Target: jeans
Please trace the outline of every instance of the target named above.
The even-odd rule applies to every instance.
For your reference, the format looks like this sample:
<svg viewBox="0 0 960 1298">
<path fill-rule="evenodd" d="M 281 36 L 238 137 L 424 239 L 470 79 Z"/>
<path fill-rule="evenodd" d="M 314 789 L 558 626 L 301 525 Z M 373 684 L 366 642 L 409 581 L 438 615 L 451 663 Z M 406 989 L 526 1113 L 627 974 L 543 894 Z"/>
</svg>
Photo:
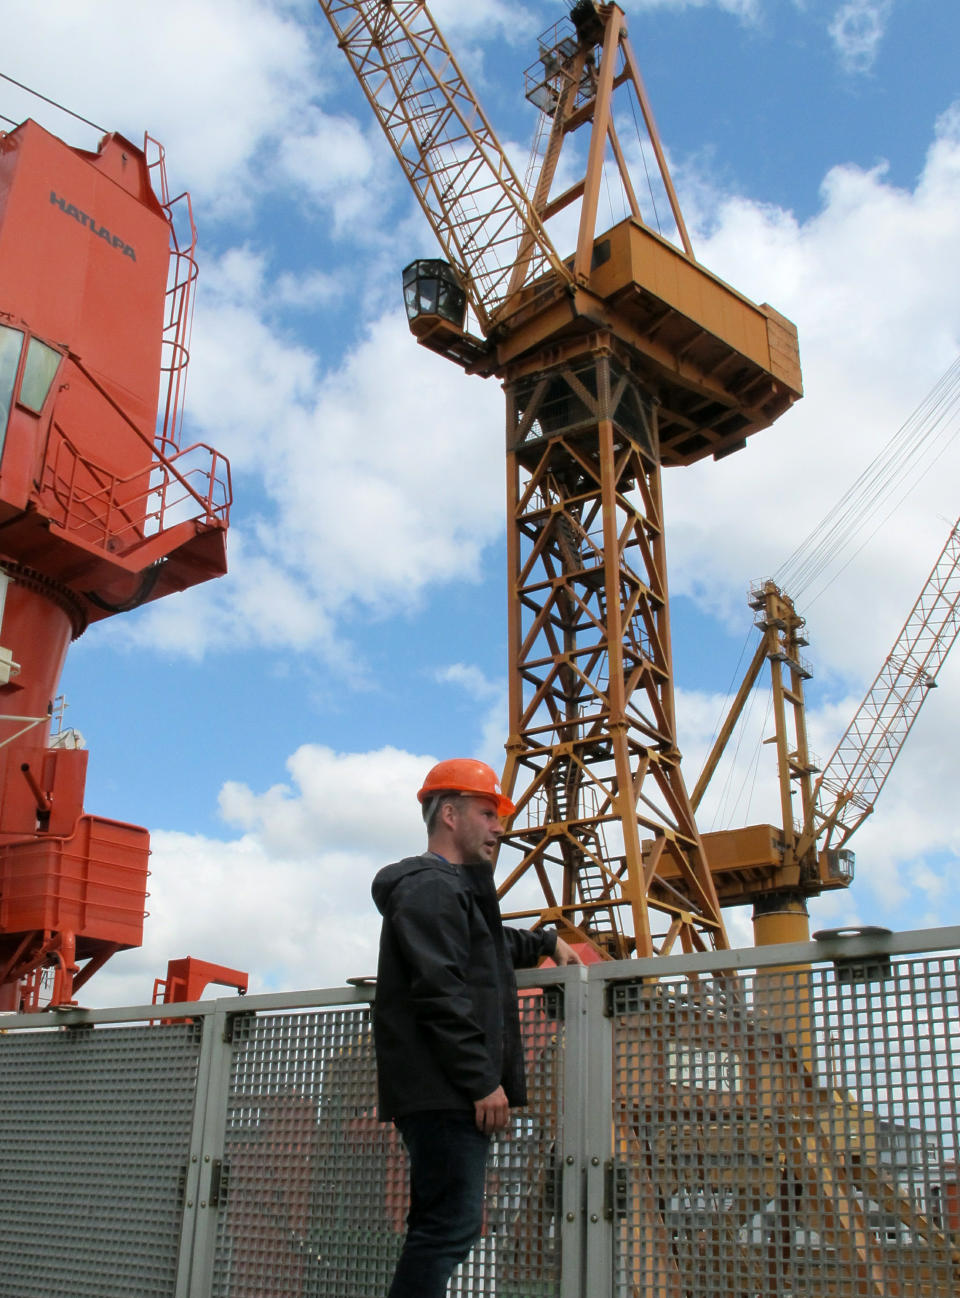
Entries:
<svg viewBox="0 0 960 1298">
<path fill-rule="evenodd" d="M 395 1120 L 409 1155 L 411 1189 L 406 1238 L 387 1298 L 444 1298 L 449 1278 L 457 1265 L 466 1258 L 482 1229 L 485 1173 L 490 1141 L 488 1137 L 477 1130 L 473 1111 L 433 1110 L 406 1115 Z"/>
</svg>

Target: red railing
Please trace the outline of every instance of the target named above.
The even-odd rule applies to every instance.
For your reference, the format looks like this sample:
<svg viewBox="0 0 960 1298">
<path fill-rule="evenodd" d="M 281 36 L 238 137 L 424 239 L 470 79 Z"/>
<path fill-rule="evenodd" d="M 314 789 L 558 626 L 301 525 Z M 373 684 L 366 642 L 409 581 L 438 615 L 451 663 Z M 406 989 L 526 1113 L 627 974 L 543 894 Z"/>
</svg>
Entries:
<svg viewBox="0 0 960 1298">
<path fill-rule="evenodd" d="M 122 477 L 80 451 L 53 414 L 39 481 L 42 507 L 62 530 L 79 534 L 87 545 L 92 544 L 119 557 L 146 538 L 161 533 L 176 524 L 188 520 L 227 527 L 233 498 L 229 463 L 224 456 L 201 442 L 169 454 L 150 441 L 75 355 L 68 358 L 122 422 L 129 434 L 150 449 L 150 464 Z"/>
<path fill-rule="evenodd" d="M 174 198 L 170 198 L 163 145 L 145 133 L 144 150 L 154 190 L 166 215 L 170 236 L 170 256 L 165 306 L 161 356 L 161 372 L 167 375 L 167 385 L 158 414 L 157 443 L 164 448 L 179 446 L 193 315 L 193 290 L 198 271 L 195 255 L 197 235 L 190 196 L 186 191 Z"/>
</svg>

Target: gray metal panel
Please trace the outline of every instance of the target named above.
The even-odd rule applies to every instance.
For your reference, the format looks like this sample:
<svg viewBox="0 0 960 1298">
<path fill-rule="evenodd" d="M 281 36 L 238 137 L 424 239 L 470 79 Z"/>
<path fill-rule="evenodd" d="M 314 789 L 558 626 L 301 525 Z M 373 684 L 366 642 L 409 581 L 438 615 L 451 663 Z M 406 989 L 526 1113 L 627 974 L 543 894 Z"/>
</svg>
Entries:
<svg viewBox="0 0 960 1298">
<path fill-rule="evenodd" d="M 183 1213 L 182 1190 L 188 1159 L 199 1047 L 199 1028 L 183 1025 L 0 1035 L 0 1295 L 4 1298 L 62 1294 L 75 1298 L 160 1298 L 174 1293 Z"/>
<path fill-rule="evenodd" d="M 639 1290 L 653 1298 L 780 1298 L 785 1294 L 815 1294 L 819 1298 L 953 1298 L 960 1289 L 960 1250 L 951 1234 L 949 1199 L 956 1195 L 960 1058 L 957 1051 L 958 967 L 956 956 L 899 961 L 871 960 L 804 970 L 765 970 L 751 977 L 679 979 L 617 984 L 613 989 L 615 1152 L 619 1169 L 614 1295 L 626 1298 Z"/>
<path fill-rule="evenodd" d="M 563 1076 L 565 1045 L 565 999 L 557 988 L 542 993 L 531 991 L 521 995 L 521 1020 L 527 1069 L 528 1107 L 515 1113 L 510 1134 L 493 1142 L 488 1173 L 485 1234 L 452 1281 L 449 1292 L 459 1298 L 496 1294 L 500 1298 L 560 1298 L 563 1183 Z"/>
<path fill-rule="evenodd" d="M 366 1298 L 386 1291 L 403 1238 L 407 1200 L 406 1156 L 393 1126 L 379 1123 L 376 1112 L 376 1073 L 368 1008 L 256 1016 L 235 1021 L 233 1073 L 227 1110 L 224 1157 L 229 1189 L 220 1210 L 212 1298 Z M 558 995 L 531 993 L 521 998 L 531 1104 L 516 1121 L 510 1138 L 493 1142 L 488 1180 L 485 1235 L 451 1283 L 451 1295 L 484 1295 L 495 1291 L 502 1298 L 559 1298 L 560 1254 L 557 1147 L 562 1101 L 563 1026 Z"/>
<path fill-rule="evenodd" d="M 224 1159 L 229 1189 L 219 1217 L 212 1294 L 220 1298 L 269 1294 L 274 1297 L 336 1294 L 348 1298 L 384 1290 L 398 1248 L 403 1219 L 405 1159 L 391 1128 L 379 1124 L 375 1115 L 375 1073 L 368 1008 L 269 1015 L 235 1020 L 233 1069 L 227 1108 Z"/>
<path fill-rule="evenodd" d="M 565 1011 L 535 995 L 523 1001 L 532 1104 L 493 1152 L 485 1236 L 450 1288 L 458 1298 L 876 1298 L 953 1298 L 960 1290 L 960 1189 L 958 1179 L 960 929 L 919 934 L 863 935 L 765 951 L 711 953 L 521 974 L 520 986 L 555 985 Z M 367 990 L 334 989 L 178 1006 L 205 1025 L 202 1052 L 191 1025 L 147 1025 L 155 1007 L 2 1017 L 0 1037 L 0 1297 L 169 1298 L 372 1298 L 385 1292 L 404 1228 L 406 1159 L 391 1129 L 376 1122 Z M 89 1025 L 50 1031 L 51 1021 Z"/>
</svg>

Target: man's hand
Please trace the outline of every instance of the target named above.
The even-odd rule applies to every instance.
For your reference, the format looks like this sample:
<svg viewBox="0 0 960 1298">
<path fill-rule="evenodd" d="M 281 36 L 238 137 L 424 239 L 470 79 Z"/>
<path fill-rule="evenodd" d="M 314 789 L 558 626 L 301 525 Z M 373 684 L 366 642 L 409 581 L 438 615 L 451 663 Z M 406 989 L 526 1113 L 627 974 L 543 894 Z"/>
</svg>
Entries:
<svg viewBox="0 0 960 1298">
<path fill-rule="evenodd" d="M 582 965 L 583 962 L 579 954 L 568 944 L 562 939 L 558 935 L 556 949 L 553 958 L 557 966 L 564 966 L 573 964 Z"/>
<path fill-rule="evenodd" d="M 476 1125 L 479 1131 L 484 1134 L 489 1135 L 497 1131 L 506 1130 L 510 1124 L 510 1116 L 508 1100 L 502 1086 L 498 1086 L 496 1090 L 481 1099 L 474 1102 L 475 1107 Z"/>
</svg>

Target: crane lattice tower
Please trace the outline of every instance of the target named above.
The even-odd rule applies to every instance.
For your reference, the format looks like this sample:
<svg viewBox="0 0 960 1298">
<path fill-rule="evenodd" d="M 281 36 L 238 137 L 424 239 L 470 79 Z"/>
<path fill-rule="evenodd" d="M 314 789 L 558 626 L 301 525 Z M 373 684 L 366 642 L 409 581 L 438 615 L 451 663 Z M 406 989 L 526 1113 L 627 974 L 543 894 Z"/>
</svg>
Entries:
<svg viewBox="0 0 960 1298">
<path fill-rule="evenodd" d="M 503 787 L 517 805 L 500 857 L 500 892 L 507 915 L 556 924 L 572 939 L 613 957 L 727 946 L 721 909 L 681 771 L 674 698 L 660 468 L 730 454 L 801 396 L 796 330 L 783 316 L 742 296 L 696 262 L 619 6 L 582 3 L 540 40 L 539 58 L 527 74 L 527 96 L 541 111 L 536 182 L 521 183 L 424 4 L 369 0 L 319 0 L 451 264 L 418 261 L 404 272 L 408 317 L 420 342 L 474 372 L 502 379 L 507 405 L 509 616 L 509 733 Z M 631 181 L 614 106 L 627 96 L 639 108 L 682 246 L 661 237 L 644 220 Z M 622 185 L 627 215 L 603 234 L 596 231 L 600 194 L 612 177 Z M 560 257 L 545 227 L 557 216 L 577 231 L 573 257 Z M 465 332 L 455 310 L 457 296 L 468 299 L 484 338 Z M 573 173 L 578 155 L 582 172 L 558 194 L 554 182 Z"/>
</svg>

